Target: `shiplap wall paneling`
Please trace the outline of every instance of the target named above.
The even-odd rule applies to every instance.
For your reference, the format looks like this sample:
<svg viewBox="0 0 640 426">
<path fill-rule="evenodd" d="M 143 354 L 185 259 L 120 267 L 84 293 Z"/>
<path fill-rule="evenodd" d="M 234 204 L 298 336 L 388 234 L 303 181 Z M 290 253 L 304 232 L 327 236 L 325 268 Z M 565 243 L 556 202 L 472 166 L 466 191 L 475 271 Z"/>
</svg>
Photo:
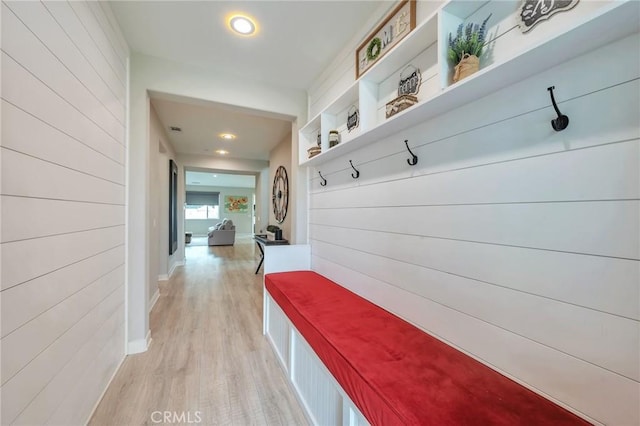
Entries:
<svg viewBox="0 0 640 426">
<path fill-rule="evenodd" d="M 422 327 L 432 335 L 461 350 L 518 382 L 544 395 L 571 410 L 580 413 L 575 407 L 580 406 L 582 415 L 591 416 L 591 420 L 614 425 L 636 424 L 638 393 L 638 383 L 551 348 L 448 307 L 400 290 L 369 275 L 360 273 L 342 265 L 322 258 L 314 254 L 313 260 L 315 270 L 390 311 L 396 313 L 417 326 L 427 323 L 429 327 Z"/>
<path fill-rule="evenodd" d="M 316 172 L 310 174 L 310 235 L 313 269 L 331 278 L 591 421 L 607 424 L 638 424 L 639 377 L 640 215 L 640 37 L 637 33 L 414 127 L 320 166 L 329 183 L 321 188 Z M 570 125 L 564 132 L 553 132 L 549 122 L 555 116 L 546 88 L 554 84 L 561 111 L 570 116 Z M 403 140 L 408 139 L 420 162 L 409 167 Z M 353 160 L 362 175 L 354 180 L 347 160 Z"/>
<path fill-rule="evenodd" d="M 632 36 L 570 61 L 567 65 L 531 78 L 485 98 L 482 103 L 474 102 L 459 108 L 456 112 L 443 115 L 368 146 L 349 156 L 364 169 L 357 182 L 350 178 L 348 162 L 341 158 L 321 165 L 323 176 L 331 176 L 333 184 L 325 188 L 320 187 L 317 173 L 312 173 L 312 190 L 332 191 L 343 184 L 357 185 L 413 176 L 439 173 L 481 165 L 578 149 L 603 144 L 601 133 L 605 130 L 608 143 L 634 139 L 640 137 L 636 120 L 640 113 L 638 98 L 638 59 L 636 53 L 639 44 L 637 36 Z M 555 116 L 546 88 L 560 81 L 564 82 L 557 86 L 556 95 L 561 108 L 571 111 L 572 124 L 563 132 L 554 132 L 548 122 Z M 408 139 L 410 147 L 420 158 L 417 166 L 408 168 L 405 159 L 409 157 L 403 142 Z M 575 69 L 593 69 L 591 73 L 581 73 L 581 78 L 575 78 Z M 611 102 L 625 106 L 623 108 L 610 108 Z M 587 95 L 591 101 L 583 102 L 582 98 Z M 514 133 L 514 126 L 522 130 Z M 385 161 L 376 161 L 386 156 Z"/>
<path fill-rule="evenodd" d="M 3 352 L 1 364 L 2 424 L 80 424 L 85 422 L 124 356 L 124 253 L 125 220 L 126 90 L 128 49 L 107 4 L 76 2 L 8 2 L 2 2 L 2 197 L 1 343 Z"/>
</svg>

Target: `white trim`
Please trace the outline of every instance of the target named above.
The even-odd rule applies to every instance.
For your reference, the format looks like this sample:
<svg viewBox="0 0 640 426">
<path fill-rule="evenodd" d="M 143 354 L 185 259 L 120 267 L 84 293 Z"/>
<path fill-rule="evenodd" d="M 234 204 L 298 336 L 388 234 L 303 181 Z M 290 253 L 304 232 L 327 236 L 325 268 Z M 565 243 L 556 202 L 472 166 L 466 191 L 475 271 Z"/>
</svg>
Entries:
<svg viewBox="0 0 640 426">
<path fill-rule="evenodd" d="M 175 270 L 178 266 L 184 266 L 184 260 L 182 260 L 174 263 L 171 267 L 168 274 L 168 275 L 169 280 L 172 276 Z"/>
<path fill-rule="evenodd" d="M 127 343 L 127 355 L 135 354 L 145 352 L 148 348 L 151 342 L 151 333 L 149 329 L 145 339 L 140 339 Z"/>
<path fill-rule="evenodd" d="M 96 401 L 89 415 L 86 420 L 83 424 L 87 425 L 95 413 L 99 404 L 100 404 L 116 375 L 119 371 L 126 358 L 126 355 L 123 356 L 107 383 L 102 392 L 100 396 Z"/>
<path fill-rule="evenodd" d="M 158 281 L 168 281 L 169 279 L 169 275 L 167 274 L 160 274 L 158 277 Z"/>
<path fill-rule="evenodd" d="M 156 290 L 150 302 L 148 311 L 150 313 L 155 305 L 159 298 L 159 289 L 156 289 Z"/>
</svg>

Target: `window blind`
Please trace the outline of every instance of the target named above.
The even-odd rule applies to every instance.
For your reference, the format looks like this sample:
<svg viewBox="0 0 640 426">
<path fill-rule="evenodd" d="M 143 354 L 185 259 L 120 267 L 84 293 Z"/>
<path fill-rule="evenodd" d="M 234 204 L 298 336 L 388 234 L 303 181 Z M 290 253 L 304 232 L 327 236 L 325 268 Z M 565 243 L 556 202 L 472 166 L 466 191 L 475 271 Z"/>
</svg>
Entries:
<svg viewBox="0 0 640 426">
<path fill-rule="evenodd" d="M 219 204 L 219 192 L 206 192 L 186 191 L 186 204 L 188 205 L 201 206 L 205 205 L 214 206 Z"/>
</svg>

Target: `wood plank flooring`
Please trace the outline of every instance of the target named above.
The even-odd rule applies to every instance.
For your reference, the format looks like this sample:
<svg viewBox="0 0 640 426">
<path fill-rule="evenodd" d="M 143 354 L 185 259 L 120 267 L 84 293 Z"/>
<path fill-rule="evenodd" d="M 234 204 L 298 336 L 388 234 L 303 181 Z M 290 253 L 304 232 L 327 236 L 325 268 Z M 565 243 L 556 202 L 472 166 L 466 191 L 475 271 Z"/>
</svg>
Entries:
<svg viewBox="0 0 640 426">
<path fill-rule="evenodd" d="M 258 253 L 250 236 L 238 237 L 234 246 L 228 247 L 187 246 L 185 267 L 177 269 L 171 280 L 160 283 L 160 297 L 151 314 L 150 325 L 153 340 L 147 352 L 127 357 L 90 421 L 89 425 L 131 425 L 156 424 L 163 415 L 154 412 L 170 412 L 191 417 L 172 419 L 171 424 L 195 424 L 197 411 L 202 425 L 304 425 L 308 423 L 267 340 L 262 334 L 262 275 L 254 275 Z"/>
</svg>

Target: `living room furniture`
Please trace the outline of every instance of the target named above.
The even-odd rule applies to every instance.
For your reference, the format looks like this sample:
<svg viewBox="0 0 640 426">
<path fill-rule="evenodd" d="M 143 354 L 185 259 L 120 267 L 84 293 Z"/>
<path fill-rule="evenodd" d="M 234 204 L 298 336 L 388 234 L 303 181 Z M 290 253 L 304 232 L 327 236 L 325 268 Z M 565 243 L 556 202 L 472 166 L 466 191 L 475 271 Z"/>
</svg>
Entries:
<svg viewBox="0 0 640 426">
<path fill-rule="evenodd" d="M 208 238 L 208 245 L 211 246 L 234 245 L 235 241 L 235 226 L 232 220 L 224 219 L 222 222 L 217 224 L 213 227 L 209 227 Z"/>
<path fill-rule="evenodd" d="M 264 259 L 264 251 L 263 246 L 283 245 L 287 245 L 289 244 L 288 240 L 284 239 L 277 240 L 275 239 L 269 239 L 266 234 L 257 234 L 253 236 L 260 251 L 260 258 L 259 263 L 256 269 L 255 274 L 259 274 L 258 273 L 263 263 Z"/>
</svg>

